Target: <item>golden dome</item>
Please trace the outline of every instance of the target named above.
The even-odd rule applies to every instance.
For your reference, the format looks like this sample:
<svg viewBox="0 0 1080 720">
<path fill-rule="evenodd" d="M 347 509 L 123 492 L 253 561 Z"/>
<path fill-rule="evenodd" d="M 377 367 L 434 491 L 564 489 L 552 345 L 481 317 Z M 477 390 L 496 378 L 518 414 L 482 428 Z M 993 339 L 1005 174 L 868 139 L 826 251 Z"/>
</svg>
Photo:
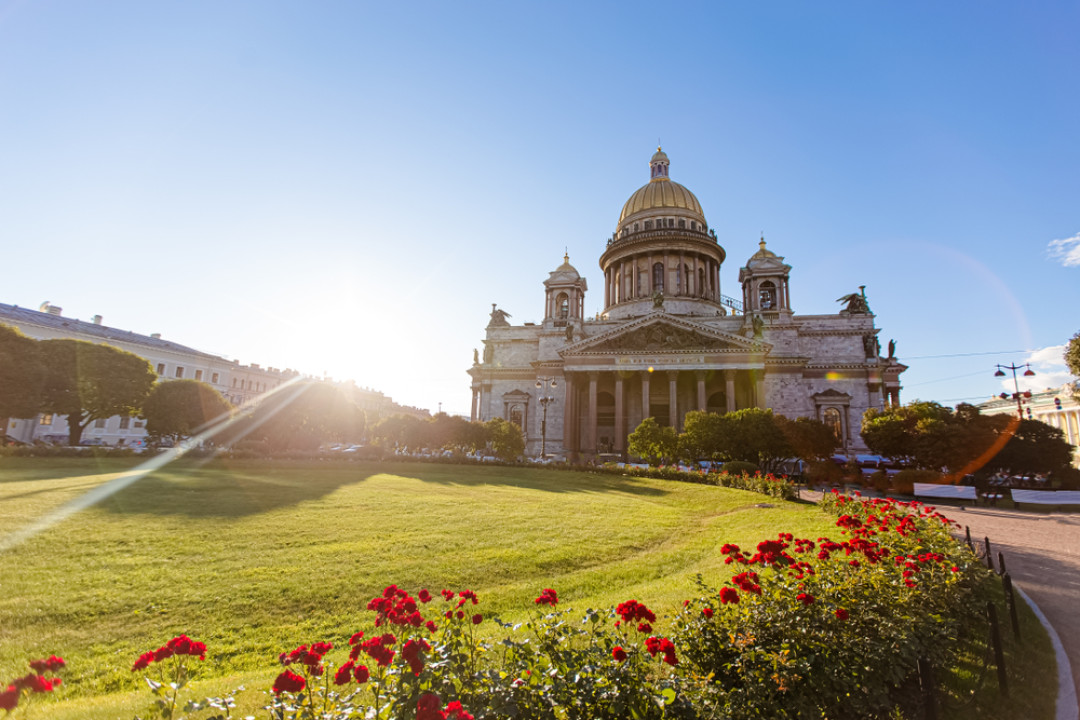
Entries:
<svg viewBox="0 0 1080 720">
<path fill-rule="evenodd" d="M 662 211 L 672 209 L 684 210 L 693 215 L 702 225 L 706 223 L 702 208 L 696 196 L 689 190 L 680 184 L 665 178 L 664 180 L 651 181 L 632 194 L 623 207 L 618 223 L 620 227 L 632 216 L 652 210 Z M 649 215 L 664 214 L 661 212 L 650 212 Z M 686 215 L 685 212 L 678 215 Z"/>
<path fill-rule="evenodd" d="M 650 161 L 651 180 L 631 195 L 624 205 L 616 227 L 621 228 L 625 222 L 631 219 L 639 219 L 671 213 L 679 216 L 691 218 L 707 226 L 702 208 L 696 196 L 689 190 L 680 184 L 670 180 L 668 173 L 669 159 L 659 146 Z"/>
</svg>

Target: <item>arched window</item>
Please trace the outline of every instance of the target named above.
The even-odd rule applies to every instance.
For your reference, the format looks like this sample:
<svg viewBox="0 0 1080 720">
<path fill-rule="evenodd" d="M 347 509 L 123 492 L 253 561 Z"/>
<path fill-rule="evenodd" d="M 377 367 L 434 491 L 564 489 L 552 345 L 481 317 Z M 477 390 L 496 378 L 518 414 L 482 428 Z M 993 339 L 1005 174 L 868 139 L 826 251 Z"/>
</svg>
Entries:
<svg viewBox="0 0 1080 720">
<path fill-rule="evenodd" d="M 521 405 L 515 405 L 510 408 L 510 422 L 521 428 L 523 427 L 523 413 Z"/>
<path fill-rule="evenodd" d="M 706 295 L 705 276 L 705 272 L 704 268 L 698 268 L 698 286 L 697 288 L 699 296 L 703 297 Z"/>
<path fill-rule="evenodd" d="M 770 281 L 763 281 L 759 287 L 759 293 L 760 309 L 767 310 L 775 309 L 776 305 L 776 289 L 774 284 Z"/>
<path fill-rule="evenodd" d="M 842 421 L 840 411 L 836 408 L 829 407 L 825 409 L 823 413 L 823 422 L 832 430 L 838 444 L 842 444 Z"/>
<path fill-rule="evenodd" d="M 559 319 L 566 320 L 569 316 L 569 301 L 568 297 L 565 293 L 561 293 L 556 299 L 557 315 Z"/>
<path fill-rule="evenodd" d="M 652 273 L 652 287 L 654 292 L 664 292 L 664 266 L 662 262 L 658 262 L 653 264 Z"/>
</svg>

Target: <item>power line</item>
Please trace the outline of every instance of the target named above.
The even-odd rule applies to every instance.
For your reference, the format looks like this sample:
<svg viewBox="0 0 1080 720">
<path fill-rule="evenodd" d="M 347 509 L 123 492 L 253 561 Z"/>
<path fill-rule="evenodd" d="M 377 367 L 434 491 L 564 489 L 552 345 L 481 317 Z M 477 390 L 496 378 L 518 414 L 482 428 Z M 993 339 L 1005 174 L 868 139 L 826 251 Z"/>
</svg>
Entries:
<svg viewBox="0 0 1080 720">
<path fill-rule="evenodd" d="M 922 356 L 905 357 L 904 360 L 935 359 L 991 355 L 1000 355 L 1026 353 L 1033 353 L 1037 350 L 1016 350 L 1014 351 L 1002 351 L 980 352 Z"/>
</svg>

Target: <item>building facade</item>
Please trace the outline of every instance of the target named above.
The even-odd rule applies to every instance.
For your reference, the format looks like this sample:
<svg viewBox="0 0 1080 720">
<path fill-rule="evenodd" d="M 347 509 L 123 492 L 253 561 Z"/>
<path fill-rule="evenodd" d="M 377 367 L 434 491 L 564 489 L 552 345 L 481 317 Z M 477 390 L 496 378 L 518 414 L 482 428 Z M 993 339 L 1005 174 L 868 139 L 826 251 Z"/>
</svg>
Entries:
<svg viewBox="0 0 1080 720">
<path fill-rule="evenodd" d="M 727 412 L 750 407 L 770 408 L 786 417 L 816 417 L 834 428 L 838 449 L 854 452 L 866 451 L 858 432 L 863 411 L 899 403 L 900 374 L 907 368 L 894 357 L 892 341 L 886 358 L 882 356 L 875 319 L 863 291 L 842 297 L 845 307 L 837 314 L 796 315 L 791 304 L 790 267 L 762 241 L 739 272 L 741 300 L 722 294 L 720 271 L 726 256 L 694 193 L 669 178 L 669 157 L 659 148 L 650 161 L 650 180 L 630 196 L 598 261 L 604 277 L 603 312 L 590 319 L 583 314 L 587 282 L 569 262 L 569 257 L 544 280 L 544 321 L 514 326 L 507 321 L 508 314 L 494 305 L 483 342 L 483 353 L 475 351 L 472 369 L 472 419 L 483 421 L 498 417 L 517 423 L 525 433 L 528 454 L 555 454 L 585 460 L 608 454 L 626 456 L 628 434 L 647 416 L 681 431 L 687 411 Z"/>
</svg>

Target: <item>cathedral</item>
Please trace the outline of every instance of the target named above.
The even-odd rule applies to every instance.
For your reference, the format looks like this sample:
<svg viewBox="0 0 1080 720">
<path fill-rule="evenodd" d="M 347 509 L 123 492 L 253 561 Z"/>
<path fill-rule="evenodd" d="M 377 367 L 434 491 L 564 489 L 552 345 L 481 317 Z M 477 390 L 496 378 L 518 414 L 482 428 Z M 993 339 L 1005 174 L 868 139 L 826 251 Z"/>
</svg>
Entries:
<svg viewBox="0 0 1080 720">
<path fill-rule="evenodd" d="M 695 410 L 722 413 L 750 407 L 768 408 L 789 418 L 812 417 L 827 423 L 836 435 L 838 453 L 867 452 L 858 431 L 864 410 L 899 404 L 900 374 L 907 368 L 895 358 L 893 341 L 883 357 L 874 318 L 862 288 L 839 299 L 845 307 L 835 314 L 796 315 L 791 306 L 790 267 L 762 241 L 740 270 L 741 300 L 721 294 L 720 271 L 726 255 L 695 194 L 669 177 L 669 158 L 659 147 L 649 162 L 650 179 L 624 203 L 616 228 L 598 260 L 604 276 L 603 311 L 591 319 L 583 314 L 587 283 L 567 257 L 544 281 L 543 323 L 509 324 L 506 312 L 493 305 L 481 352 L 475 351 L 472 369 L 472 420 L 486 421 L 499 416 L 518 425 L 525 433 L 527 456 L 550 455 L 576 461 L 627 457 L 627 437 L 647 416 L 681 431 L 686 413 Z"/>
</svg>

